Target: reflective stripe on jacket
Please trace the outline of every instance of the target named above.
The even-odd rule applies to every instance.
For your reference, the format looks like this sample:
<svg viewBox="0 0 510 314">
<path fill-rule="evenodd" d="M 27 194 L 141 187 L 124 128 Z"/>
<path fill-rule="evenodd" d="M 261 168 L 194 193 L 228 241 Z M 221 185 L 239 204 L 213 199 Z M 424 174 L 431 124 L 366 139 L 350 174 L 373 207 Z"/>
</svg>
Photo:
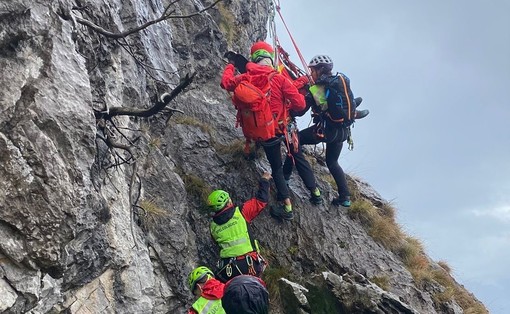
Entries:
<svg viewBox="0 0 510 314">
<path fill-rule="evenodd" d="M 212 236 L 219 246 L 220 248 L 220 257 L 225 258 L 241 256 L 247 253 L 255 250 L 252 245 L 248 229 L 248 225 L 246 221 L 238 207 L 236 207 L 233 216 L 226 222 L 220 225 L 213 221 L 210 227 Z"/>
<path fill-rule="evenodd" d="M 192 308 L 199 314 L 224 314 L 226 313 L 223 308 L 222 306 L 221 299 L 211 300 L 207 299 L 203 297 L 199 297 L 196 302 L 192 305 Z"/>
</svg>

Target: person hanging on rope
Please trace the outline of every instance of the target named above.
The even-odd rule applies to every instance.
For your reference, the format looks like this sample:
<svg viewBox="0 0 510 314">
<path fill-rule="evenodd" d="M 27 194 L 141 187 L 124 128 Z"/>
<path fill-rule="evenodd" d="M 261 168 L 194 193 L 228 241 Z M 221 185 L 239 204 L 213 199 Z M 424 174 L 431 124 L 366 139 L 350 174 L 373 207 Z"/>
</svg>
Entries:
<svg viewBox="0 0 510 314">
<path fill-rule="evenodd" d="M 350 195 L 345 174 L 338 161 L 345 140 L 352 146 L 351 132 L 350 128 L 355 119 L 361 119 L 369 114 L 369 110 L 355 110 L 362 98 L 354 99 L 349 78 L 342 73 L 332 74 L 333 62 L 328 55 L 318 55 L 313 57 L 308 65 L 314 85 L 309 88 L 309 92 L 306 97 L 307 108 L 296 115 L 302 115 L 311 107 L 314 125 L 299 132 L 300 141 L 302 145 L 315 145 L 322 142 L 326 143 L 326 164 L 335 181 L 339 195 L 331 201 L 333 205 L 347 207 L 351 206 Z M 284 166 L 287 174 L 293 170 L 290 166 Z"/>
<path fill-rule="evenodd" d="M 286 142 L 289 155 L 296 167 L 305 185 L 311 192 L 310 201 L 314 204 L 322 204 L 322 199 L 312 170 L 308 162 L 305 158 L 298 143 L 298 137 L 288 133 L 289 110 L 300 111 L 305 109 L 306 105 L 304 97 L 296 88 L 291 81 L 274 70 L 274 48 L 266 42 L 261 41 L 253 44 L 250 53 L 251 62 L 246 63 L 246 73 L 235 76 L 235 60 L 230 60 L 223 73 L 220 86 L 226 90 L 234 93 L 233 100 L 234 104 L 238 110 L 238 120 L 243 129 L 243 133 L 247 139 L 259 142 L 264 150 L 272 171 L 272 175 L 277 191 L 277 206 L 271 206 L 270 212 L 272 216 L 286 220 L 293 220 L 293 210 L 288 187 L 283 174 L 281 148 L 282 138 Z M 264 99 L 256 106 L 258 110 L 249 109 L 254 105 L 248 106 L 246 94 L 240 95 L 239 86 L 250 85 L 242 83 L 247 81 L 252 85 L 243 90 L 252 90 L 257 89 Z M 269 117 L 258 117 L 268 103 Z M 263 123 L 253 125 L 253 121 L 262 121 Z M 270 129 L 266 133 L 265 126 Z"/>
</svg>

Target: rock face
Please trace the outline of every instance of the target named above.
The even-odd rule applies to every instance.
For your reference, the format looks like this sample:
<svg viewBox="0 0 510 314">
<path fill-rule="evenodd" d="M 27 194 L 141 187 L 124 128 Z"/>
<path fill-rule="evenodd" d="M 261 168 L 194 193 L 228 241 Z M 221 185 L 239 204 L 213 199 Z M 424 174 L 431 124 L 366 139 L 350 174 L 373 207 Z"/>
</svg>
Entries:
<svg viewBox="0 0 510 314">
<path fill-rule="evenodd" d="M 203 195 L 213 188 L 227 189 L 237 203 L 252 197 L 259 173 L 269 168 L 263 157 L 250 162 L 240 157 L 240 130 L 235 128 L 235 112 L 226 94 L 218 86 L 224 62 L 221 57 L 226 50 L 248 51 L 250 43 L 266 35 L 265 27 L 270 6 L 268 1 L 224 0 L 200 14 L 193 14 L 213 4 L 211 0 L 179 1 L 166 10 L 173 17 L 126 36 L 119 35 L 161 16 L 170 1 L 102 0 L 73 1 L 5 0 L 0 3 L 0 313 L 183 313 L 193 300 L 185 282 L 189 271 L 201 264 L 214 266 L 218 255 L 208 233 L 209 216 L 203 211 Z M 281 285 L 282 295 L 299 291 L 300 311 L 320 313 L 324 308 L 317 293 L 329 286 L 338 311 L 356 310 L 365 313 L 462 313 L 455 301 L 448 305 L 432 301 L 433 292 L 442 291 L 440 284 L 428 289 L 418 286 L 400 258 L 372 239 L 359 222 L 350 218 L 345 211 L 325 205 L 313 208 L 309 203 L 307 191 L 297 176 L 290 182 L 297 214 L 293 223 L 278 223 L 265 212 L 253 223 L 253 230 L 274 269 L 284 269 L 300 281 Z M 104 119 L 114 106 L 146 109 L 154 105 L 156 97 L 175 88 L 185 74 L 196 73 L 192 86 L 175 98 L 170 105 L 185 114 L 163 111 L 146 119 L 122 115 Z M 348 282 L 340 276 L 348 272 L 363 274 L 362 278 L 388 277 L 388 293 L 366 280 Z M 383 206 L 386 202 L 364 182 L 354 180 L 359 186 L 359 199 L 369 199 L 374 206 Z M 334 198 L 334 190 L 322 178 L 328 171 L 319 164 L 314 165 L 326 200 Z M 283 297 L 280 304 L 273 305 L 272 312 L 281 313 L 287 306 Z M 112 143 L 128 145 L 130 150 Z"/>
</svg>

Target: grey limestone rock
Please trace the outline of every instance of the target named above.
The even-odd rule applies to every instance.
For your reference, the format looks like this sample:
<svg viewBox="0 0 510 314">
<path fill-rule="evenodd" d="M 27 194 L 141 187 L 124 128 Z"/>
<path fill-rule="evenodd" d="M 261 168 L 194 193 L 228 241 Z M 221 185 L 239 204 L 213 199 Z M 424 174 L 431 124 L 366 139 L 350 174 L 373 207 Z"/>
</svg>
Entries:
<svg viewBox="0 0 510 314">
<path fill-rule="evenodd" d="M 238 205 L 254 195 L 258 176 L 270 167 L 263 157 L 249 161 L 242 157 L 241 130 L 235 127 L 236 114 L 229 95 L 218 86 L 225 61 L 221 57 L 228 49 L 247 54 L 252 42 L 265 37 L 270 1 L 221 0 L 214 8 L 188 18 L 168 19 L 120 39 L 103 35 L 86 25 L 86 21 L 114 34 L 127 31 L 159 17 L 170 1 L 100 0 L 74 1 L 8 0 L 0 2 L 0 310 L 8 313 L 183 313 L 193 300 L 186 283 L 187 274 L 199 264 L 214 267 L 219 253 L 209 237 L 208 225 L 210 217 L 203 209 L 203 196 L 213 188 L 227 189 Z M 447 310 L 434 304 L 430 295 L 442 291 L 438 285 L 428 290 L 418 286 L 400 259 L 371 238 L 360 223 L 348 217 L 346 210 L 324 205 L 315 207 L 308 203 L 308 192 L 296 175 L 290 184 L 296 213 L 294 222 L 278 223 L 265 210 L 252 224 L 252 231 L 273 269 L 284 268 L 300 280 L 281 281 L 295 296 L 301 311 L 312 311 L 320 299 L 316 292 L 330 286 L 334 297 L 322 308 L 354 306 L 372 311 L 394 308 L 410 313 L 460 312 L 454 303 Z M 117 107 L 148 109 L 163 92 L 171 92 L 188 73 L 196 73 L 192 85 L 174 99 L 169 106 L 185 112 L 170 116 L 167 110 L 147 118 L 124 116 L 107 117 L 110 110 Z M 344 280 L 342 274 L 353 270 L 367 278 L 383 274 L 389 279 L 390 292 L 383 292 L 366 282 Z M 173 15 L 189 15 L 208 6 L 212 1 L 176 1 L 170 9 Z M 361 195 L 376 206 L 386 203 L 380 195 L 360 180 L 356 180 Z M 115 141 L 131 145 L 134 153 L 108 146 L 105 139 L 112 134 Z M 321 178 L 319 184 L 327 201 L 334 197 L 334 190 Z M 314 275 L 326 270 L 328 275 L 309 287 Z M 314 168 L 319 178 L 328 171 L 318 163 Z M 359 300 L 350 305 L 346 293 L 355 293 Z M 281 314 L 282 309 L 276 303 L 270 311 Z M 374 299 L 362 304 L 362 297 Z"/>
</svg>

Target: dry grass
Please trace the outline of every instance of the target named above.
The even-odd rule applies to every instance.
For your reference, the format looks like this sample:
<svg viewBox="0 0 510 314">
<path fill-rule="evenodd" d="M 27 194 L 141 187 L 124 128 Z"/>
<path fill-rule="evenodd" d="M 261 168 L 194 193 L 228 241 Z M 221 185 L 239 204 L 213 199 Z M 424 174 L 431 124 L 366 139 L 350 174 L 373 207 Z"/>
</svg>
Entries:
<svg viewBox="0 0 510 314">
<path fill-rule="evenodd" d="M 464 310 L 464 313 L 479 314 L 485 314 L 490 312 L 469 292 L 463 287 L 457 284 L 446 270 L 440 269 L 440 270 L 431 270 L 432 279 L 444 287 L 443 291 L 434 295 L 433 294 L 433 299 L 436 304 L 442 304 L 455 300 L 458 305 Z"/>
<path fill-rule="evenodd" d="M 417 239 L 406 235 L 395 220 L 396 212 L 395 208 L 389 203 L 385 204 L 380 208 L 375 206 L 367 200 L 362 199 L 360 194 L 354 182 L 349 180 L 349 187 L 354 200 L 356 199 L 348 210 L 348 214 L 350 218 L 360 221 L 371 237 L 377 242 L 400 257 L 402 261 L 411 274 L 418 285 L 422 285 L 427 282 L 440 284 L 444 289 L 440 293 L 436 293 L 433 298 L 437 308 L 441 308 L 443 304 L 455 300 L 465 313 L 476 314 L 483 314 L 488 313 L 487 309 L 470 293 L 455 281 L 450 275 L 451 269 L 449 265 L 443 261 L 438 262 L 438 266 L 432 265 L 429 259 L 426 255 L 422 243 Z M 370 280 L 382 288 L 386 290 L 389 280 L 385 282 L 384 278 L 375 277 Z"/>
<path fill-rule="evenodd" d="M 235 25 L 237 25 L 236 20 L 230 9 L 225 7 L 225 4 L 221 1 L 217 6 L 219 12 L 221 17 L 219 24 L 220 31 L 224 34 L 226 40 L 229 47 L 233 45 L 237 33 L 235 30 Z"/>
<path fill-rule="evenodd" d="M 390 286 L 389 283 L 389 278 L 390 277 L 382 275 L 384 276 L 375 276 L 369 279 L 370 281 L 378 286 L 382 289 L 386 291 L 388 291 Z"/>
<path fill-rule="evenodd" d="M 448 273 L 451 274 L 452 269 L 451 268 L 447 262 L 445 261 L 440 261 L 439 260 L 438 265 Z"/>
<path fill-rule="evenodd" d="M 382 216 L 389 218 L 393 220 L 396 218 L 396 210 L 393 205 L 390 204 L 392 203 L 385 203 L 380 209 L 379 207 L 379 212 L 380 212 Z"/>
<path fill-rule="evenodd" d="M 293 256 L 295 256 L 299 251 L 299 246 L 295 245 L 294 246 L 290 246 L 288 249 L 288 252 Z"/>
<path fill-rule="evenodd" d="M 377 208 L 372 205 L 369 201 L 363 200 L 359 200 L 361 201 L 356 201 L 352 203 L 351 207 L 348 208 L 348 214 L 351 219 L 355 219 L 360 221 L 362 225 L 366 227 L 369 231 L 371 227 L 372 228 L 376 220 L 380 217 L 377 211 Z"/>
<path fill-rule="evenodd" d="M 174 123 L 196 127 L 201 129 L 204 133 L 211 134 L 211 127 L 207 124 L 196 119 L 196 118 L 189 116 L 181 115 L 173 119 Z"/>
<path fill-rule="evenodd" d="M 455 290 L 451 287 L 446 287 L 443 292 L 438 293 L 431 297 L 436 304 L 443 304 L 448 302 L 454 299 Z"/>
<path fill-rule="evenodd" d="M 256 149 L 255 145 L 253 145 L 249 155 L 247 156 L 244 152 L 245 140 L 243 139 L 233 140 L 229 145 L 225 145 L 214 142 L 213 145 L 217 153 L 224 155 L 229 155 L 232 157 L 229 161 L 229 168 L 234 169 L 238 171 L 243 171 L 240 169 L 246 168 L 249 164 L 246 159 L 253 159 L 260 158 L 262 149 Z"/>
<path fill-rule="evenodd" d="M 264 281 L 266 283 L 266 287 L 269 293 L 270 298 L 272 304 L 279 304 L 281 301 L 279 282 L 278 282 L 280 278 L 284 278 L 289 279 L 290 274 L 288 268 L 284 267 L 277 268 L 273 267 L 268 267 L 263 273 L 261 277 Z"/>
<path fill-rule="evenodd" d="M 227 156 L 232 157 L 228 159 L 229 168 L 238 171 L 242 172 L 250 167 L 251 163 L 249 161 L 266 157 L 263 149 L 261 146 L 254 143 L 251 144 L 249 154 L 245 154 L 244 149 L 245 145 L 245 141 L 243 137 L 243 139 L 237 139 L 226 145 L 221 144 L 213 141 L 213 146 L 218 154 Z"/>
<path fill-rule="evenodd" d="M 423 246 L 421 242 L 417 239 L 412 237 L 407 237 L 401 241 L 399 246 L 395 248 L 394 252 L 400 257 L 404 264 L 410 272 L 417 283 L 419 284 L 426 280 L 430 280 L 432 276 L 431 275 L 429 269 L 429 261 L 424 252 Z"/>
<path fill-rule="evenodd" d="M 181 174 L 181 179 L 182 177 L 185 187 L 186 191 L 189 197 L 199 202 L 199 209 L 203 212 L 209 212 L 207 204 L 207 198 L 209 194 L 212 190 L 210 186 L 204 182 L 201 178 L 195 175 L 191 174 Z"/>
<path fill-rule="evenodd" d="M 143 210 L 144 214 L 140 217 L 142 221 L 145 226 L 152 226 L 158 223 L 162 218 L 167 216 L 168 212 L 162 208 L 157 205 L 155 200 L 149 200 L 143 199 L 145 200 L 141 200 L 139 205 Z"/>
<path fill-rule="evenodd" d="M 333 189 L 333 190 L 338 191 L 338 188 L 334 179 L 329 173 L 323 174 L 321 174 L 320 177 L 323 181 L 327 182 Z"/>
<path fill-rule="evenodd" d="M 379 217 L 375 219 L 372 226 L 369 230 L 369 235 L 376 241 L 380 243 L 389 250 L 394 251 L 398 249 L 400 245 L 403 234 L 399 226 L 393 220 L 386 217 Z"/>
<path fill-rule="evenodd" d="M 153 149 L 156 148 L 160 148 L 161 146 L 161 139 L 158 137 L 154 138 L 151 138 L 148 142 L 147 144 L 149 148 Z"/>
<path fill-rule="evenodd" d="M 237 156 L 242 156 L 244 153 L 244 147 L 245 141 L 242 139 L 237 139 L 226 145 L 221 144 L 216 142 L 213 143 L 215 150 L 219 153 L 225 155 L 229 154 Z"/>
<path fill-rule="evenodd" d="M 488 314 L 489 312 L 484 305 L 477 301 L 473 295 L 462 287 L 455 285 L 454 297 L 455 301 L 461 306 L 465 314 Z"/>
</svg>

